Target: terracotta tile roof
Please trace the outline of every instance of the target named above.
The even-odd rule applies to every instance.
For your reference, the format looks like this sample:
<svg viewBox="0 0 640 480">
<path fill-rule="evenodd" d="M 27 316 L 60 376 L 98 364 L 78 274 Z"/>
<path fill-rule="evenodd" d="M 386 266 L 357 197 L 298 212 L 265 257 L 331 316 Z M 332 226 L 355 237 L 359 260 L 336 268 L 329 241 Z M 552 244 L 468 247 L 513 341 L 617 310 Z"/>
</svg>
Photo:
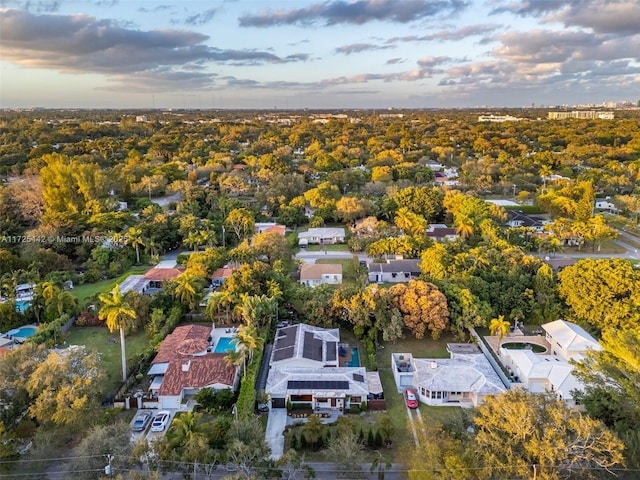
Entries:
<svg viewBox="0 0 640 480">
<path fill-rule="evenodd" d="M 178 277 L 185 271 L 185 267 L 177 267 L 175 268 L 153 268 L 148 271 L 143 277 L 143 279 L 153 281 L 161 281 L 172 280 Z"/>
<path fill-rule="evenodd" d="M 234 270 L 233 268 L 217 268 L 212 274 L 212 278 L 216 279 L 217 278 L 227 278 L 231 276 Z"/>
<path fill-rule="evenodd" d="M 286 235 L 285 234 L 286 227 L 281 225 L 275 225 L 264 230 L 263 233 L 266 232 L 273 232 L 282 236 Z"/>
<path fill-rule="evenodd" d="M 192 357 L 188 360 L 182 361 L 172 361 L 169 366 L 165 374 L 159 391 L 159 395 L 168 395 L 172 396 L 179 395 L 186 388 L 203 388 L 211 385 L 218 384 L 233 386 L 236 372 L 236 367 L 227 363 L 224 359 L 225 354 L 219 354 L 209 353 L 203 356 Z"/>
<path fill-rule="evenodd" d="M 208 325 L 194 325 L 185 325 L 177 327 L 173 332 L 166 337 L 160 346 L 157 354 L 152 363 L 165 363 L 173 361 L 182 361 L 183 358 L 192 358 L 193 353 L 203 352 L 209 344 L 208 338 L 211 333 L 212 327 Z"/>
</svg>

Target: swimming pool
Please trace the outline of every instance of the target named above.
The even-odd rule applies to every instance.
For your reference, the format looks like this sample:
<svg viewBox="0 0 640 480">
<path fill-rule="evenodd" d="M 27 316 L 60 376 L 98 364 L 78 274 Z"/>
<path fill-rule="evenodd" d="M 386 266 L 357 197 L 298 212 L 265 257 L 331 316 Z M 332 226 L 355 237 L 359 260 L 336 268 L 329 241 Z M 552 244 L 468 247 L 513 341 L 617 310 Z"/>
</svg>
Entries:
<svg viewBox="0 0 640 480">
<path fill-rule="evenodd" d="M 221 337 L 216 344 L 214 351 L 214 353 L 227 353 L 235 350 L 235 345 L 232 343 L 234 338 L 230 337 Z"/>
<path fill-rule="evenodd" d="M 351 352 L 352 353 L 351 360 L 349 363 L 348 361 L 346 366 L 351 367 L 360 367 L 359 352 L 357 347 L 352 347 Z"/>
<path fill-rule="evenodd" d="M 16 310 L 21 313 L 25 313 L 25 312 L 30 305 L 30 301 L 21 300 L 17 300 L 16 303 Z"/>
<path fill-rule="evenodd" d="M 24 326 L 17 329 L 10 330 L 10 331 L 6 333 L 13 336 L 14 337 L 23 338 L 27 338 L 34 335 L 36 332 L 36 327 L 30 326 Z"/>
</svg>

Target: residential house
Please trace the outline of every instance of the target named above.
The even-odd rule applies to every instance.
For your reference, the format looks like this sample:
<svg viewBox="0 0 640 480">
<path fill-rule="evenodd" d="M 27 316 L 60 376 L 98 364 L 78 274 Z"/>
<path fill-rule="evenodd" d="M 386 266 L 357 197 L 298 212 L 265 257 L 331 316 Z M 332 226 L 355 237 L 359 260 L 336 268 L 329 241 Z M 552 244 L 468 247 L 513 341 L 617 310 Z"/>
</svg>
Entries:
<svg viewBox="0 0 640 480">
<path fill-rule="evenodd" d="M 187 396 L 194 395 L 204 388 L 210 388 L 215 391 L 226 389 L 236 390 L 239 382 L 238 367 L 229 364 L 225 359 L 226 351 L 216 352 L 218 343 L 222 340 L 228 344 L 228 338 L 223 336 L 222 329 L 216 329 L 209 325 L 195 324 L 179 326 L 167 336 L 160 346 L 158 352 L 151 365 L 148 375 L 153 377 L 150 388 L 152 396 L 158 400 L 158 409 L 179 409 Z"/>
<path fill-rule="evenodd" d="M 299 232 L 298 237 L 300 246 L 311 244 L 328 244 L 345 243 L 345 228 L 329 227 L 324 227 L 322 228 L 310 228 L 305 232 Z"/>
<path fill-rule="evenodd" d="M 618 214 L 620 211 L 615 204 L 610 201 L 610 197 L 606 197 L 605 199 L 595 199 L 594 209 L 600 212 L 605 212 L 614 214 Z"/>
<path fill-rule="evenodd" d="M 342 264 L 302 264 L 300 267 L 300 278 L 299 283 L 310 287 L 313 287 L 324 284 L 342 284 Z"/>
<path fill-rule="evenodd" d="M 146 272 L 142 277 L 143 288 L 142 293 L 150 295 L 157 292 L 161 291 L 164 287 L 165 282 L 174 280 L 187 270 L 183 267 L 161 268 L 155 267 Z"/>
<path fill-rule="evenodd" d="M 272 408 L 285 408 L 288 402 L 294 405 L 298 403 L 309 405 L 315 410 L 329 410 L 342 412 L 353 404 L 360 406 L 364 402 L 374 398 L 383 398 L 380 381 L 377 372 L 367 372 L 364 367 L 359 366 L 358 350 L 341 343 L 338 329 L 329 329 L 303 324 L 298 324 L 277 329 L 269 364 L 270 368 L 265 390 L 271 396 Z M 353 360 L 347 364 L 343 359 L 347 352 Z"/>
<path fill-rule="evenodd" d="M 225 266 L 215 270 L 212 274 L 212 286 L 217 287 L 222 286 L 227 279 L 233 274 L 234 269 L 227 266 Z"/>
<path fill-rule="evenodd" d="M 286 226 L 278 224 L 274 222 L 257 222 L 254 226 L 254 233 L 274 232 L 284 237 L 286 229 Z"/>
<path fill-rule="evenodd" d="M 512 228 L 529 228 L 539 233 L 544 232 L 544 226 L 552 222 L 543 218 L 526 214 L 518 210 L 507 210 L 507 225 Z"/>
<path fill-rule="evenodd" d="M 437 242 L 452 241 L 457 241 L 460 237 L 455 228 L 448 227 L 443 224 L 431 224 L 425 231 L 426 236 Z"/>
<path fill-rule="evenodd" d="M 388 260 L 383 263 L 368 263 L 367 265 L 369 282 L 376 283 L 390 283 L 407 282 L 420 276 L 422 271 L 419 266 L 420 260 L 416 259 L 408 259 L 404 260 Z"/>
<path fill-rule="evenodd" d="M 412 388 L 416 391 L 419 401 L 431 406 L 451 406 L 476 407 L 485 402 L 486 397 L 503 393 L 507 390 L 504 384 L 485 356 L 475 344 L 447 344 L 447 349 L 451 358 L 423 359 L 414 358 L 411 353 L 391 353 L 393 372 L 397 387 L 400 392 L 407 388 Z"/>
<path fill-rule="evenodd" d="M 553 392 L 560 399 L 572 407 L 576 405 L 573 395 L 574 391 L 583 389 L 583 385 L 573 374 L 573 365 L 569 362 L 584 358 L 585 353 L 590 350 L 599 350 L 603 348 L 586 331 L 579 326 L 563 320 L 558 320 L 542 325 L 548 346 L 544 353 L 536 353 L 531 349 L 509 349 L 504 347 L 505 343 L 500 347 L 499 356 L 507 371 L 511 373 L 515 385 L 520 386 L 533 393 Z"/>
</svg>

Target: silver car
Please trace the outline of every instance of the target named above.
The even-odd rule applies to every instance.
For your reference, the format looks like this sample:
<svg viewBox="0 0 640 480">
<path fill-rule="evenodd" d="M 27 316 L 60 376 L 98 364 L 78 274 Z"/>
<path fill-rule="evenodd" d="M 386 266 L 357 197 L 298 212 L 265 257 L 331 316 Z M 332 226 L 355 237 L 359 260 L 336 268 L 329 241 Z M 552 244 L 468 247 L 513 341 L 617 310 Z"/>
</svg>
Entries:
<svg viewBox="0 0 640 480">
<path fill-rule="evenodd" d="M 132 423 L 132 431 L 137 432 L 145 431 L 148 426 L 151 419 L 151 413 L 147 412 L 139 412 L 135 417 Z"/>
</svg>

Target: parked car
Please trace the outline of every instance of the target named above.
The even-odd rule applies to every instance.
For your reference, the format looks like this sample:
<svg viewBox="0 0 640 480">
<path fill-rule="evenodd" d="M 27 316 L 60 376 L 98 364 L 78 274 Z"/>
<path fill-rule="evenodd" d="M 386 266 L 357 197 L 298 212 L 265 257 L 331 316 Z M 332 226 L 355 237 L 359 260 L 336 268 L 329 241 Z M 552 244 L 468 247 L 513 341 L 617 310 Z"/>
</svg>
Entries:
<svg viewBox="0 0 640 480">
<path fill-rule="evenodd" d="M 151 412 L 139 412 L 135 417 L 132 424 L 132 431 L 138 432 L 145 431 L 148 426 L 151 419 Z"/>
<path fill-rule="evenodd" d="M 287 321 L 281 321 L 277 323 L 277 328 L 283 328 L 289 326 L 289 322 Z"/>
<path fill-rule="evenodd" d="M 413 409 L 417 409 L 418 407 L 418 401 L 415 390 L 410 388 L 406 388 L 404 392 L 405 402 L 407 407 Z"/>
<path fill-rule="evenodd" d="M 166 411 L 159 411 L 155 416 L 152 423 L 151 431 L 155 432 L 159 432 L 164 431 L 168 424 L 170 416 L 170 412 Z"/>
</svg>

